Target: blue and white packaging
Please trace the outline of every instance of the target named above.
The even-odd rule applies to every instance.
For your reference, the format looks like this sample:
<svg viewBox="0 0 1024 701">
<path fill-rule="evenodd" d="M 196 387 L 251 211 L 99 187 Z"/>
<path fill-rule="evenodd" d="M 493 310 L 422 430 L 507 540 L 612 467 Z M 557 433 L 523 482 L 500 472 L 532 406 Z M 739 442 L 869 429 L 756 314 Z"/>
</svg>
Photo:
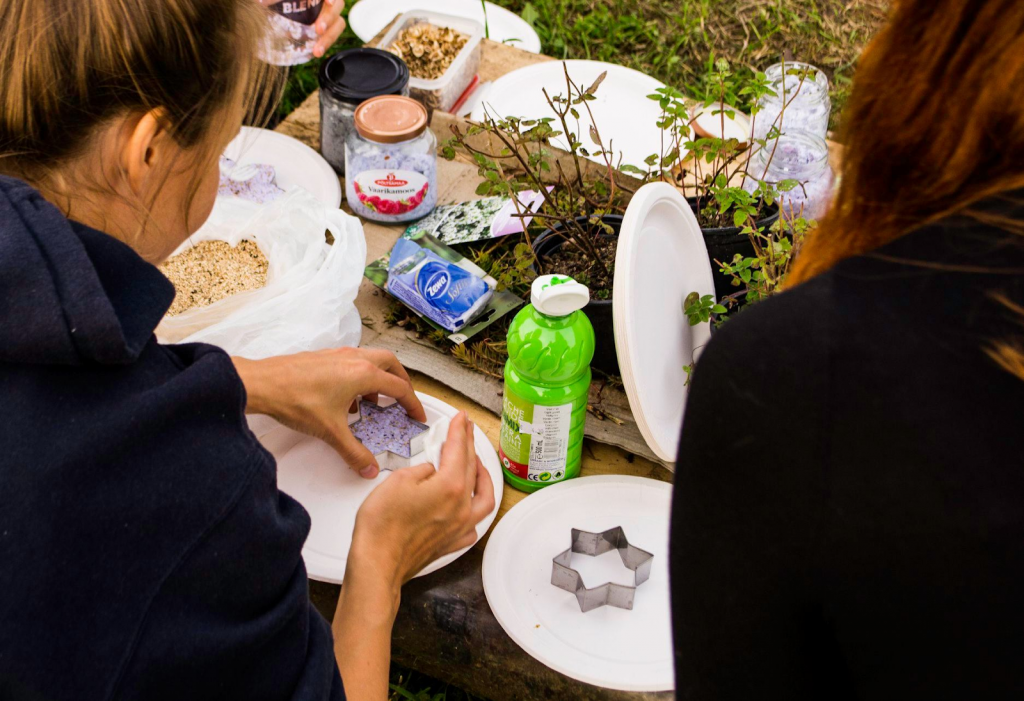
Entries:
<svg viewBox="0 0 1024 701">
<path fill-rule="evenodd" d="M 400 238 L 391 251 L 388 274 L 387 290 L 393 295 L 419 314 L 451 332 L 459 330 L 475 317 L 487 304 L 494 292 L 493 284 L 456 263 L 445 259 L 436 253 L 421 246 L 414 240 Z"/>
</svg>

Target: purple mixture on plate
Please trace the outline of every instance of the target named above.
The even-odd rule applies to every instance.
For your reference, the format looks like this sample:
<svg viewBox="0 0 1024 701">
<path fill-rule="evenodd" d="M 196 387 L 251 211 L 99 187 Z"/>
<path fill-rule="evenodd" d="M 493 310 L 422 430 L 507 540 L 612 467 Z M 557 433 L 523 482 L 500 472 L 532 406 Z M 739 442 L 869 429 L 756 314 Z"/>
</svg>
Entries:
<svg viewBox="0 0 1024 701">
<path fill-rule="evenodd" d="M 220 160 L 220 182 L 218 190 L 218 196 L 235 196 L 259 204 L 263 204 L 276 199 L 286 192 L 276 184 L 276 172 L 273 166 L 265 164 L 252 164 L 239 166 L 232 160 L 223 155 Z"/>
<path fill-rule="evenodd" d="M 384 408 L 362 399 L 359 404 L 360 419 L 350 426 L 353 433 L 374 456 L 387 452 L 406 458 L 411 458 L 413 454 L 411 446 L 413 439 L 428 430 L 427 426 L 410 418 L 402 407 L 396 403 Z"/>
</svg>

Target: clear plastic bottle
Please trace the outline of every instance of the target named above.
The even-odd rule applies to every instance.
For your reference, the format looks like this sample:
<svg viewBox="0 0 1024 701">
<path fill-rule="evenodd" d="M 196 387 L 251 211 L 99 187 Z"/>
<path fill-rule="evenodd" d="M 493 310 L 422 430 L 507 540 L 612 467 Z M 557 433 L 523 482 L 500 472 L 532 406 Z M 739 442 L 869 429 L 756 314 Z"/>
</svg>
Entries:
<svg viewBox="0 0 1024 701">
<path fill-rule="evenodd" d="M 268 17 L 268 30 L 260 50 L 261 58 L 268 63 L 281 66 L 289 66 L 307 63 L 314 58 L 313 50 L 318 37 L 314 25 L 323 7 L 323 0 L 302 0 L 294 1 L 282 0 L 277 2 L 265 3 L 270 11 Z"/>
<path fill-rule="evenodd" d="M 581 464 L 583 436 L 591 374 L 590 364 L 594 354 L 595 336 L 591 321 L 580 311 L 589 301 L 589 289 L 568 276 L 546 275 L 534 280 L 530 304 L 519 312 L 508 329 L 508 358 L 504 373 L 505 381 L 499 453 L 505 480 L 522 491 L 533 492 L 545 486 L 578 476 Z"/>
</svg>

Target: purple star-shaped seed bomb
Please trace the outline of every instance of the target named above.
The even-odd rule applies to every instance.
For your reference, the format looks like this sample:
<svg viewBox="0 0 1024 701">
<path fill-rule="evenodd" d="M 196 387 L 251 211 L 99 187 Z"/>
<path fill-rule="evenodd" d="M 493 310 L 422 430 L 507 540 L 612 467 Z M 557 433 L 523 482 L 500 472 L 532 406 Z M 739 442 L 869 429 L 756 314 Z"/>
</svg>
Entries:
<svg viewBox="0 0 1024 701">
<path fill-rule="evenodd" d="M 425 437 L 429 427 L 410 418 L 406 412 L 397 402 L 385 407 L 366 400 L 360 400 L 359 405 L 360 418 L 351 425 L 352 434 L 376 457 L 381 470 L 394 470 L 410 466 L 412 457 L 423 451 Z"/>
</svg>

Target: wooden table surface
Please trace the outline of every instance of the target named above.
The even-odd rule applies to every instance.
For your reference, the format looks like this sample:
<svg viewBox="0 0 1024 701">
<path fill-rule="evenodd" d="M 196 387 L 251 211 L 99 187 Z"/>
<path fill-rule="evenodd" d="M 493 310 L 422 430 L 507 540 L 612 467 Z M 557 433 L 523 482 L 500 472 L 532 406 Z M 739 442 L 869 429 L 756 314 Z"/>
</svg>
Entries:
<svg viewBox="0 0 1024 701">
<path fill-rule="evenodd" d="M 571 679 L 534 660 L 509 638 L 491 612 L 483 592 L 481 569 L 486 537 L 455 563 L 406 585 L 393 634 L 393 661 L 494 701 L 508 701 L 526 699 L 558 699 L 562 701 L 633 701 L 674 698 L 672 693 L 634 693 L 603 690 Z M 617 448 L 589 441 L 584 442 L 581 476 L 609 474 L 630 475 L 671 482 L 673 476 L 666 468 Z M 501 418 L 431 377 L 412 372 L 415 388 L 466 412 L 497 449 Z M 551 59 L 485 40 L 480 74 L 482 81 L 491 81 L 516 68 Z M 319 140 L 318 94 L 314 94 L 276 129 L 315 146 Z M 340 588 L 336 585 L 310 581 L 310 594 L 314 603 L 329 621 L 333 616 Z M 506 484 L 496 521 L 528 495 Z"/>
</svg>

